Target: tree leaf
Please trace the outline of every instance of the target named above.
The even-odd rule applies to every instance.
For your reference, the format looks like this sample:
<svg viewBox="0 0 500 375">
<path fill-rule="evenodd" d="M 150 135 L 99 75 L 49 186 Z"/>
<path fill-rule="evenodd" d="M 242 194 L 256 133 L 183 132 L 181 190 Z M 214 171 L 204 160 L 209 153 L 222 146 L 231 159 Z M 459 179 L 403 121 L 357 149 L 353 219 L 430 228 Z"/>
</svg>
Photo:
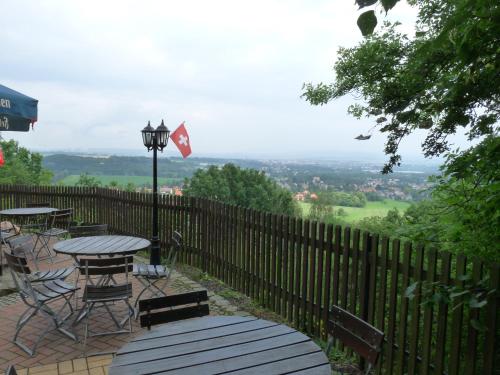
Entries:
<svg viewBox="0 0 500 375">
<path fill-rule="evenodd" d="M 387 12 L 394 7 L 399 0 L 381 0 L 381 3 L 385 11 Z"/>
<path fill-rule="evenodd" d="M 480 332 L 484 332 L 487 331 L 487 327 L 479 321 L 475 319 L 471 319 L 470 323 L 473 328 Z"/>
<path fill-rule="evenodd" d="M 361 14 L 358 18 L 357 23 L 358 26 L 361 31 L 363 36 L 366 36 L 372 34 L 377 24 L 377 19 L 373 10 L 371 10 Z"/>
<path fill-rule="evenodd" d="M 419 283 L 420 282 L 415 282 L 408 286 L 405 292 L 405 297 L 411 299 L 413 299 L 415 296 L 415 291 Z"/>
<path fill-rule="evenodd" d="M 453 299 L 467 294 L 470 292 L 467 290 L 463 290 L 465 291 L 454 292 L 450 294 L 450 298 Z"/>
<path fill-rule="evenodd" d="M 360 9 L 364 7 L 370 6 L 376 3 L 379 0 L 356 0 L 356 4 L 359 6 L 359 10 Z"/>
<path fill-rule="evenodd" d="M 471 298 L 469 301 L 469 304 L 470 308 L 481 308 L 487 304 L 487 300 L 479 301 L 475 298 Z"/>
</svg>

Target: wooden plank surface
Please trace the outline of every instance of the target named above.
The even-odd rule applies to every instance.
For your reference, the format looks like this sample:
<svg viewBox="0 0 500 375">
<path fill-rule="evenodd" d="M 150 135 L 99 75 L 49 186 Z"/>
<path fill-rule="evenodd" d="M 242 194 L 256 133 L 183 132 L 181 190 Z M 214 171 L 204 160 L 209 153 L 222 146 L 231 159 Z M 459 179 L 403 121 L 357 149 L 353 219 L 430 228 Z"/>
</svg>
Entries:
<svg viewBox="0 0 500 375">
<path fill-rule="evenodd" d="M 129 236 L 117 236 L 109 235 L 107 236 L 95 236 L 76 238 L 58 242 L 53 247 L 55 252 L 72 255 L 91 255 L 114 254 L 119 254 L 132 253 L 146 249 L 151 245 L 150 241 L 142 238 Z"/>
<path fill-rule="evenodd" d="M 31 207 L 29 208 L 18 208 L 8 209 L 0 211 L 0 215 L 11 216 L 33 216 L 47 214 L 58 210 L 57 208 L 47 207 Z"/>
<path fill-rule="evenodd" d="M 305 371 L 304 374 L 330 374 L 328 359 L 323 352 L 310 338 L 288 326 L 252 317 L 217 316 L 185 320 L 159 326 L 141 336 L 136 338 L 119 350 L 109 369 L 109 374 L 142 374 L 152 372 L 170 374 L 214 374 L 224 372 L 239 374 L 261 373 L 270 374 Z"/>
</svg>

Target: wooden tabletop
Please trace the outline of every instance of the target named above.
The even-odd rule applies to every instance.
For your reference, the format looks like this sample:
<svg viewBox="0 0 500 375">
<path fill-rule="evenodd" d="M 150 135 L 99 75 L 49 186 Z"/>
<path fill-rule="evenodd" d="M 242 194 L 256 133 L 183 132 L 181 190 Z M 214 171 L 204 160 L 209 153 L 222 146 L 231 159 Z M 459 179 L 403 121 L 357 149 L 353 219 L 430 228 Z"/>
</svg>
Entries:
<svg viewBox="0 0 500 375">
<path fill-rule="evenodd" d="M 57 208 L 47 207 L 31 207 L 27 208 L 20 208 L 8 209 L 0 211 L 0 215 L 11 216 L 33 216 L 37 215 L 48 214 L 55 211 L 59 211 L 58 210 Z"/>
<path fill-rule="evenodd" d="M 91 255 L 131 254 L 149 248 L 151 244 L 149 240 L 137 237 L 116 235 L 107 235 L 103 236 L 96 236 L 82 237 L 61 241 L 54 244 L 53 248 L 55 252 L 72 255 L 72 256 Z"/>
<path fill-rule="evenodd" d="M 226 373 L 236 374 L 254 374 L 265 375 L 291 373 L 316 375 L 331 374 L 331 367 L 325 354 L 310 338 L 288 326 L 252 317 L 228 316 L 209 316 L 207 317 L 184 320 L 158 326 L 131 341 L 118 351 L 109 369 L 109 375 L 147 374 L 152 372 L 166 374 L 193 374 L 198 375 Z"/>
</svg>

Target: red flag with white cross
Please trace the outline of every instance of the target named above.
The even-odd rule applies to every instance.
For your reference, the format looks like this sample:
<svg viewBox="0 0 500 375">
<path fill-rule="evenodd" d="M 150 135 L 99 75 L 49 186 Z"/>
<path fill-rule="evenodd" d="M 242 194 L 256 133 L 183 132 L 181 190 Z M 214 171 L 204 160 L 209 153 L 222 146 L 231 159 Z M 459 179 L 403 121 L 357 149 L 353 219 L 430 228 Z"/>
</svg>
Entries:
<svg viewBox="0 0 500 375">
<path fill-rule="evenodd" d="M 191 147 L 188 133 L 183 122 L 175 131 L 171 133 L 170 137 L 177 147 L 181 153 L 184 159 L 191 154 Z"/>
</svg>

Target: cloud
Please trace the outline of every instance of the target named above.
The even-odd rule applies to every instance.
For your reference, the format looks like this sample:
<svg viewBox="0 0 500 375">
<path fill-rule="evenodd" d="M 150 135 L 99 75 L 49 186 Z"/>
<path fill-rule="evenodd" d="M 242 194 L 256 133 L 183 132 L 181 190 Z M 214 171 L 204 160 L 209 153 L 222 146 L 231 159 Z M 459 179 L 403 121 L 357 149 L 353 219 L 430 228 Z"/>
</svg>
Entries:
<svg viewBox="0 0 500 375">
<path fill-rule="evenodd" d="M 362 38 L 356 26 L 357 10 L 352 2 L 342 0 L 288 1 L 278 0 L 243 2 L 225 0 L 203 1 L 73 1 L 53 0 L 37 2 L 21 0 L 14 2 L 3 2 L 0 11 L 10 16 L 2 18 L 2 56 L 0 64 L 4 84 L 39 99 L 39 121 L 34 132 L 26 134 L 3 134 L 20 140 L 24 145 L 38 149 L 89 148 L 114 148 L 143 150 L 139 132 L 149 119 L 156 125 L 163 117 L 171 129 L 186 120 L 195 153 L 298 154 L 364 150 L 382 154 L 383 137 L 375 135 L 370 143 L 353 141 L 355 136 L 371 127 L 370 120 L 357 121 L 347 115 L 346 109 L 353 99 L 345 98 L 324 107 L 312 107 L 300 98 L 302 82 L 332 81 L 332 68 L 338 47 L 355 45 Z M 415 12 L 404 4 L 399 4 L 389 16 L 403 20 L 406 29 L 411 30 Z M 406 148 L 415 155 L 420 141 L 410 141 Z"/>
</svg>

